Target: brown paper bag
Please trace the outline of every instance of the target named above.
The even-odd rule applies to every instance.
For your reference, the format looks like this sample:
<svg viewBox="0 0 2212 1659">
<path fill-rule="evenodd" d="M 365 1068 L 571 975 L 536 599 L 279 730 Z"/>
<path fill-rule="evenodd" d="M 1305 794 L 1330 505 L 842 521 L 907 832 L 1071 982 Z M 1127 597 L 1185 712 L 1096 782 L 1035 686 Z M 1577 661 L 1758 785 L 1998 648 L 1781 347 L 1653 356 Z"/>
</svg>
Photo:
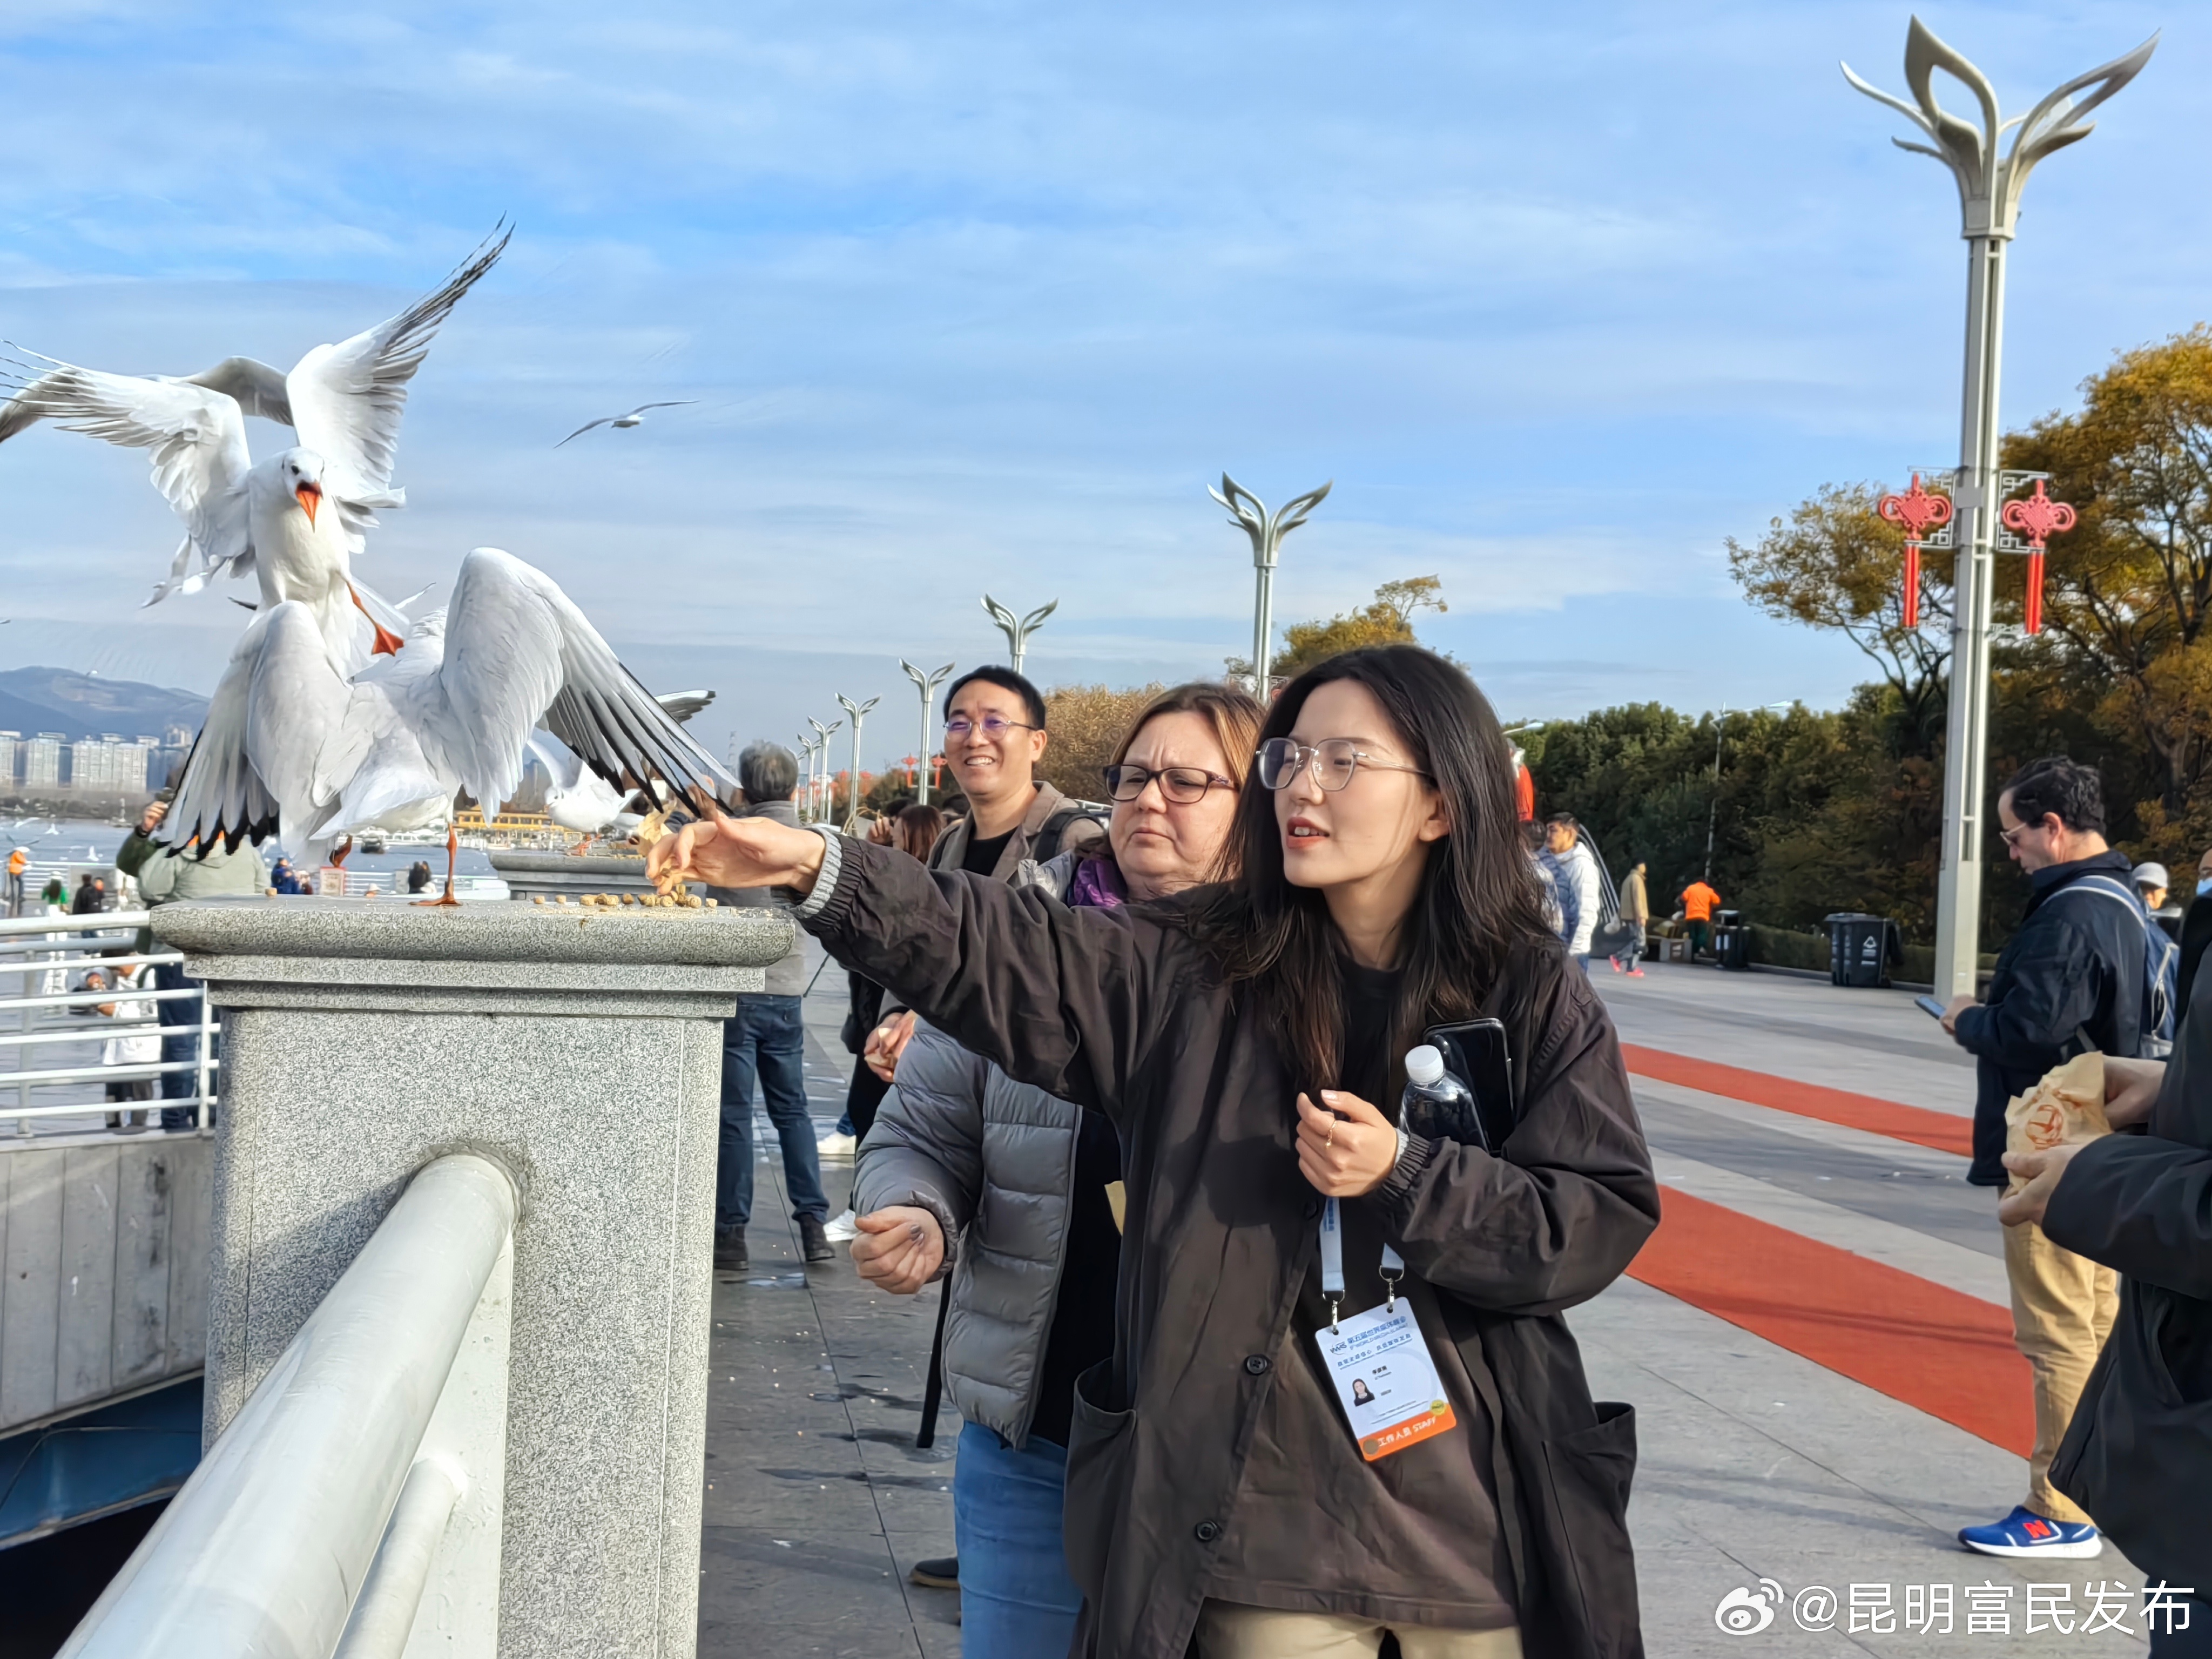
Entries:
<svg viewBox="0 0 2212 1659">
<path fill-rule="evenodd" d="M 2045 1151 L 2063 1145 L 2087 1143 L 2113 1132 L 2106 1115 L 2105 1056 L 2094 1051 L 2081 1055 L 2047 1073 L 2031 1091 L 2009 1101 L 2006 1112 L 2008 1152 Z M 2009 1179 L 2007 1192 L 2017 1191 L 2024 1183 L 2017 1176 Z"/>
</svg>

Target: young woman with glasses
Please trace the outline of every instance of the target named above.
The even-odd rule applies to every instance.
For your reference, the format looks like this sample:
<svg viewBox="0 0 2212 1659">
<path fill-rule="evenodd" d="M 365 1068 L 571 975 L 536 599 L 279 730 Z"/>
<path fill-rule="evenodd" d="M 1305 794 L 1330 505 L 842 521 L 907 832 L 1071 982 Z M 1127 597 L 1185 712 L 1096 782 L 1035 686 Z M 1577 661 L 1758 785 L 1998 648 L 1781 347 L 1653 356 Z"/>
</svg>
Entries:
<svg viewBox="0 0 2212 1659">
<path fill-rule="evenodd" d="M 1115 1207 L 1123 1175 L 1119 1142 L 1109 1120 L 1020 1082 L 925 1023 L 898 1060 L 896 1086 L 856 1160 L 854 1205 L 861 1212 L 852 1255 L 864 1279 L 899 1295 L 948 1277 L 941 1341 L 943 1384 L 963 1419 L 953 1486 L 963 1654 L 969 1659 L 1026 1659 L 1069 1651 L 1081 1598 L 1067 1569 L 1060 1528 L 1075 1376 L 1111 1355 L 1121 1242 Z M 1189 684 L 1160 694 L 1139 714 L 1103 775 L 1114 806 L 1106 844 L 1024 865 L 1014 878 L 1079 908 L 1152 902 L 1199 884 L 1218 864 L 1262 720 L 1259 705 L 1243 692 L 1218 684 Z"/>
<path fill-rule="evenodd" d="M 828 834 L 714 818 L 654 848 L 653 869 L 728 885 L 784 884 L 832 954 L 906 994 L 933 1024 L 1022 1080 L 1107 1115 L 1121 1131 L 1127 1197 L 1113 1356 L 1079 1380 L 1068 1454 L 1065 1535 L 1090 1652 L 1119 1656 L 1233 1656 L 1376 1653 L 1387 1631 L 1408 1659 L 1629 1656 L 1642 1651 L 1625 1510 L 1634 1455 L 1632 1413 L 1594 1403 L 1562 1313 L 1618 1277 L 1656 1223 L 1657 1193 L 1609 1019 L 1544 923 L 1534 873 L 1516 837 L 1508 746 L 1486 702 L 1459 668 L 1412 646 L 1347 653 L 1299 676 L 1269 711 L 1253 775 L 1237 799 L 1231 878 L 1156 904 L 1089 910 L 911 865 Z M 1395 1127 L 1405 1054 L 1432 1025 L 1497 1018 L 1511 1060 L 1513 1127 L 1498 1152 Z M 1341 1333 L 1389 1330 L 1395 1371 L 1437 1392 L 1417 1432 L 1362 1433 Z"/>
</svg>

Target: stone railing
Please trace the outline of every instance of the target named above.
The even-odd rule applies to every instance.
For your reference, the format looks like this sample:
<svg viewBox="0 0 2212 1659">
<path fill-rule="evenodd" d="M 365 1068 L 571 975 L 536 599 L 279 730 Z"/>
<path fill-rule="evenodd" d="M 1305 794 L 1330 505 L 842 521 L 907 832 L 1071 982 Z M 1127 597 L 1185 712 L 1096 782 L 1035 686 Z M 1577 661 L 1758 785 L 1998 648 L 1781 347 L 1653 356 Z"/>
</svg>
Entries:
<svg viewBox="0 0 2212 1659">
<path fill-rule="evenodd" d="M 343 1653 L 689 1656 L 696 1638 L 720 1022 L 791 945 L 792 923 L 771 909 L 565 911 L 510 902 L 439 910 L 349 900 L 177 903 L 157 913 L 157 932 L 206 982 L 223 1030 L 207 1355 L 206 1460 L 172 1511 L 216 1516 L 222 1554 L 256 1560 L 258 1591 L 228 1583 L 209 1603 L 245 1595 L 272 1652 L 322 1659 L 339 1605 L 354 1621 Z M 204 1543 L 165 1517 L 64 1651 L 210 1658 L 246 1650 L 184 1620 Z M 511 1238 L 480 1265 L 482 1241 L 443 1250 L 411 1299 L 354 1301 L 349 1269 L 391 1285 L 389 1261 L 423 1249 L 432 1214 L 485 1210 L 494 1238 L 501 1189 L 514 1207 Z M 362 1448 L 298 1436 L 301 1367 L 336 1353 L 328 1388 L 374 1395 L 364 1420 L 387 1424 Z M 125 1617 L 140 1584 L 166 1586 L 157 1620 Z M 329 1457 L 367 1461 L 371 1476 L 328 1477 Z M 472 1413 L 475 1427 L 441 1443 L 438 1422 Z M 418 1195 L 449 1182 L 471 1194 L 426 1206 Z M 317 1586 L 313 1613 L 287 1588 L 301 1577 Z M 452 1364 L 438 1370 L 437 1341 L 456 1342 Z"/>
</svg>

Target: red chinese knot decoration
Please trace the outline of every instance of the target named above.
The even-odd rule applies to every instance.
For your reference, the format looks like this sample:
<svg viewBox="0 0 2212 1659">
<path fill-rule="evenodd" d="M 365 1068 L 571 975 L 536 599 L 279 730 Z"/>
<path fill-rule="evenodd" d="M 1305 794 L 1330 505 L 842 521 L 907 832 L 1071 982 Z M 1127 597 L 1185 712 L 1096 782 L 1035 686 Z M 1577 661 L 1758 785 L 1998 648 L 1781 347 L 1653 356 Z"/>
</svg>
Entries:
<svg viewBox="0 0 2212 1659">
<path fill-rule="evenodd" d="M 1929 532 L 1948 524 L 1954 514 L 1953 503 L 1948 496 L 1925 490 L 1917 472 L 1905 495 L 1886 495 L 1877 502 L 1881 517 L 1900 526 L 1905 532 L 1905 556 L 1902 602 L 1904 627 L 1911 629 L 1917 627 L 1921 544 Z"/>
<path fill-rule="evenodd" d="M 2035 480 L 2031 495 L 2005 503 L 2001 516 L 2004 527 L 2027 537 L 2029 561 L 2024 604 L 2024 630 L 2031 635 L 2040 632 L 2045 542 L 2050 536 L 2073 528 L 2078 517 L 2073 506 L 2049 499 L 2043 479 Z"/>
</svg>

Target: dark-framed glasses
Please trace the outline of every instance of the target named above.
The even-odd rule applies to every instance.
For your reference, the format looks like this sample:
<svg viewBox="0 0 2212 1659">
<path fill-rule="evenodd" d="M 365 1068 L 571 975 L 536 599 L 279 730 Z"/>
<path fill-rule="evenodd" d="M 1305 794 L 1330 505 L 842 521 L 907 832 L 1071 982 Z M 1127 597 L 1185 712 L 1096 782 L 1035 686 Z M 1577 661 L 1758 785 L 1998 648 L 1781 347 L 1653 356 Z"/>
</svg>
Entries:
<svg viewBox="0 0 2212 1659">
<path fill-rule="evenodd" d="M 1104 767 L 1102 773 L 1110 799 L 1124 802 L 1136 800 L 1157 778 L 1164 798 L 1170 803 L 1188 805 L 1200 801 L 1212 788 L 1236 789 L 1234 781 L 1196 767 L 1170 767 L 1156 771 L 1134 764 L 1126 763 Z"/>
<path fill-rule="evenodd" d="M 987 738 L 994 741 L 1002 739 L 1009 732 L 1016 730 L 1032 731 L 1042 728 L 1024 722 L 1010 721 L 993 713 L 986 715 L 981 721 L 972 721 L 962 716 L 946 720 L 944 729 L 946 738 L 957 740 L 965 738 L 979 727 Z"/>
<path fill-rule="evenodd" d="M 1262 744 L 1255 754 L 1256 772 L 1263 787 L 1279 791 L 1292 783 L 1302 767 L 1310 769 L 1316 782 L 1323 791 L 1338 792 L 1347 787 L 1358 769 L 1405 772 L 1425 777 L 1431 775 L 1420 769 L 1383 762 L 1371 757 L 1350 738 L 1329 738 L 1309 746 L 1288 738 L 1273 738 Z"/>
</svg>

